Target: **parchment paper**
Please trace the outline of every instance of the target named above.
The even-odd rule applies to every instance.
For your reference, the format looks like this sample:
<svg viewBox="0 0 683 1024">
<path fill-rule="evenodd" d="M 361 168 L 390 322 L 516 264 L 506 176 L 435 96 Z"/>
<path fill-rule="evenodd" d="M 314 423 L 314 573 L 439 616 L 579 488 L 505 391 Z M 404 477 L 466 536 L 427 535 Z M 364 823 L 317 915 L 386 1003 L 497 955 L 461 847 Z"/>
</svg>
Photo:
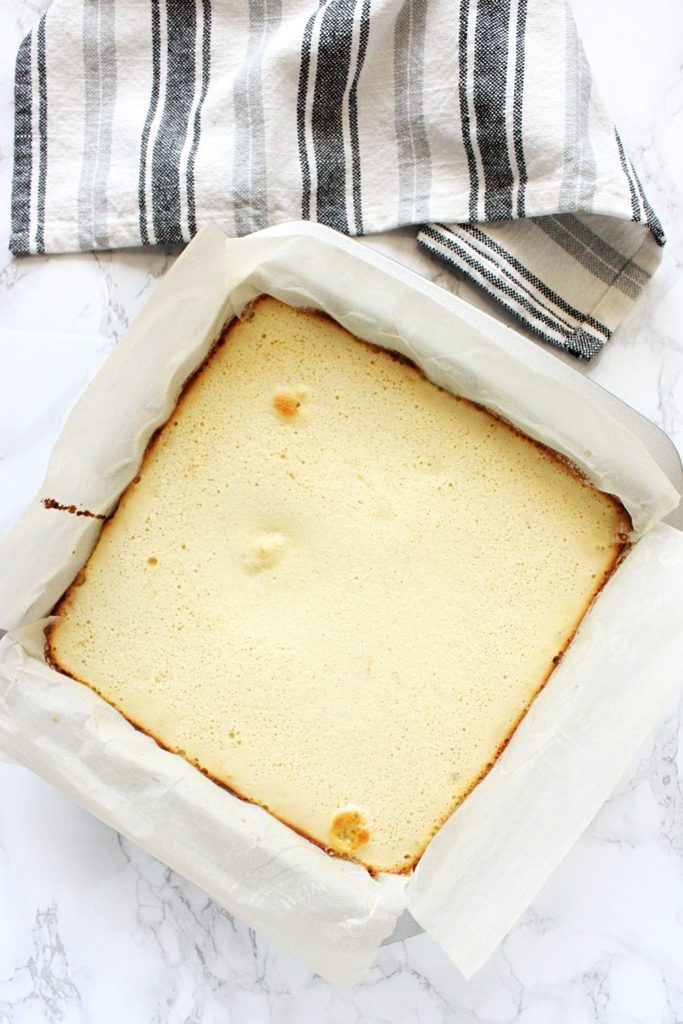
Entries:
<svg viewBox="0 0 683 1024">
<path fill-rule="evenodd" d="M 54 450 L 43 488 L 0 547 L 0 625 L 11 630 L 0 644 L 0 751 L 61 787 L 84 806 L 202 887 L 217 901 L 337 983 L 348 984 L 365 971 L 405 905 L 468 975 L 484 962 L 603 802 L 680 680 L 683 592 L 683 540 L 676 532 L 660 526 L 639 541 L 590 612 L 577 637 L 497 765 L 433 840 L 411 880 L 385 875 L 373 880 L 362 868 L 331 858 L 268 814 L 222 790 L 180 758 L 162 750 L 90 690 L 44 665 L 43 620 L 85 560 L 97 538 L 102 521 L 43 507 L 44 497 L 98 515 L 108 514 L 136 472 L 151 433 L 169 417 L 185 378 L 200 364 L 224 324 L 262 291 L 294 304 L 321 308 L 362 338 L 407 354 L 437 383 L 482 403 L 573 459 L 597 485 L 621 498 L 633 518 L 635 539 L 677 504 L 677 494 L 639 440 L 567 385 L 550 382 L 543 369 L 524 361 L 528 343 L 483 313 L 413 281 L 410 273 L 322 227 L 282 226 L 241 240 L 227 240 L 217 228 L 204 228 L 168 273 L 154 296 L 76 406 Z"/>
</svg>

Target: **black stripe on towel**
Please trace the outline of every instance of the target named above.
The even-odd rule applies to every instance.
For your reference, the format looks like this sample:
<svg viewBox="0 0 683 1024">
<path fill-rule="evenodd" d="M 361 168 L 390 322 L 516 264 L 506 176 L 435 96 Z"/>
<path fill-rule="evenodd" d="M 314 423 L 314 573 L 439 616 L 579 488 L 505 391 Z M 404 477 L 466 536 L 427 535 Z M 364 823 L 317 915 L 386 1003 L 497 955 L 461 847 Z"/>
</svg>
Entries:
<svg viewBox="0 0 683 1024">
<path fill-rule="evenodd" d="M 202 109 L 208 90 L 210 78 L 211 46 L 211 0 L 203 0 L 202 55 L 202 70 L 201 91 L 193 122 L 193 139 L 188 158 L 187 177 L 188 223 L 191 236 L 195 235 L 197 231 L 195 189 L 195 170 L 196 156 L 201 134 L 201 119 Z"/>
<path fill-rule="evenodd" d="M 149 105 L 143 129 L 141 140 L 140 163 L 138 186 L 138 196 L 141 244 L 149 244 L 148 219 L 149 213 L 146 202 L 146 181 L 149 139 L 152 125 L 158 105 L 160 85 L 160 0 L 151 0 L 152 22 L 151 26 L 152 38 L 152 85 Z"/>
<path fill-rule="evenodd" d="M 366 54 L 369 34 L 371 0 L 363 0 L 361 15 L 359 46 L 356 67 L 349 95 L 349 111 L 352 153 L 353 206 L 354 210 L 355 234 L 363 234 L 362 204 L 361 189 L 361 169 L 358 121 L 357 89 Z"/>
<path fill-rule="evenodd" d="M 657 244 L 662 247 L 666 242 L 666 237 L 661 223 L 654 210 L 650 204 L 644 191 L 639 176 L 631 162 L 631 168 L 638 190 L 649 227 Z"/>
<path fill-rule="evenodd" d="M 474 102 L 477 142 L 483 164 L 485 184 L 485 220 L 508 219 L 512 217 L 512 188 L 514 179 L 508 151 L 506 116 L 506 94 L 510 0 L 478 0 L 474 52 Z"/>
<path fill-rule="evenodd" d="M 29 253 L 31 184 L 32 174 L 32 127 L 31 114 L 32 106 L 31 51 L 32 36 L 28 34 L 19 46 L 16 64 L 14 97 L 15 101 L 14 166 L 12 190 L 12 234 L 10 248 L 15 255 L 25 255 Z"/>
<path fill-rule="evenodd" d="M 477 214 L 479 191 L 478 173 L 472 139 L 472 127 L 469 113 L 468 96 L 468 25 L 470 0 L 461 0 L 459 16 L 459 98 L 462 136 L 467 158 L 470 179 L 469 216 L 471 222 L 477 221 Z"/>
<path fill-rule="evenodd" d="M 316 221 L 349 234 L 349 226 L 346 211 L 346 166 L 342 125 L 342 105 L 349 77 L 354 17 L 354 0 L 332 0 L 323 13 L 318 46 L 318 57 L 311 120 L 317 179 Z"/>
<path fill-rule="evenodd" d="M 569 352 L 581 359 L 588 360 L 598 353 L 604 345 L 604 341 L 580 327 L 574 330 L 565 328 L 556 316 L 548 316 L 540 309 L 535 301 L 531 301 L 510 282 L 501 281 L 499 272 L 490 270 L 479 256 L 463 245 L 449 231 L 445 235 L 431 225 L 421 229 L 420 244 L 435 255 L 469 274 L 482 288 L 536 333 L 554 345 Z"/>
<path fill-rule="evenodd" d="M 492 238 L 475 226 L 461 225 L 461 230 L 470 235 L 482 245 L 491 251 L 503 261 L 507 262 L 513 270 L 541 295 L 572 319 L 582 324 L 591 326 L 595 331 L 604 335 L 607 340 L 612 332 L 605 325 L 590 315 L 571 305 L 541 279 L 534 274 L 511 253 Z M 442 225 L 442 231 L 450 233 L 446 227 Z"/>
<path fill-rule="evenodd" d="M 498 247 L 491 245 L 492 239 L 480 232 L 472 226 L 460 225 L 461 229 L 474 239 L 479 235 L 480 247 L 475 246 L 467 239 L 462 239 L 463 247 L 479 262 L 501 277 L 501 286 L 513 289 L 537 310 L 537 316 L 546 318 L 544 322 L 567 335 L 579 329 L 583 330 L 588 326 L 606 339 L 610 336 L 609 331 L 605 326 L 578 311 L 577 316 L 568 318 L 557 311 L 561 307 L 555 302 L 555 309 L 540 297 L 526 281 L 521 279 L 524 275 L 516 275 L 506 264 L 505 257 L 499 257 Z M 455 235 L 444 224 L 422 229 L 429 237 L 437 238 L 447 247 L 450 239 L 456 239 Z M 443 232 L 439 237 L 438 232 Z M 429 235 L 430 229 L 433 233 Z"/>
<path fill-rule="evenodd" d="M 47 17 L 43 15 L 38 26 L 37 41 L 37 54 L 39 101 L 38 129 L 39 133 L 39 155 L 37 205 L 36 252 L 44 254 L 45 205 L 47 174 L 48 148 L 47 135 L 47 83 L 45 26 Z"/>
<path fill-rule="evenodd" d="M 623 145 L 618 131 L 615 126 L 614 130 L 621 166 L 628 183 L 632 213 L 632 221 L 639 222 L 641 218 L 639 203 L 634 183 L 629 170 Z"/>
<path fill-rule="evenodd" d="M 173 244 L 182 242 L 180 198 L 180 159 L 187 135 L 190 113 L 194 97 L 196 29 L 196 4 L 187 0 L 167 0 L 167 65 L 164 107 L 152 151 L 152 201 L 154 230 L 157 244 Z"/>
<path fill-rule="evenodd" d="M 527 0 L 519 0 L 517 14 L 515 78 L 513 100 L 513 131 L 515 158 L 517 165 L 519 180 L 517 200 L 517 217 L 525 217 L 525 188 L 528 180 L 523 145 L 523 111 L 525 56 L 525 40 L 527 9 Z"/>
</svg>

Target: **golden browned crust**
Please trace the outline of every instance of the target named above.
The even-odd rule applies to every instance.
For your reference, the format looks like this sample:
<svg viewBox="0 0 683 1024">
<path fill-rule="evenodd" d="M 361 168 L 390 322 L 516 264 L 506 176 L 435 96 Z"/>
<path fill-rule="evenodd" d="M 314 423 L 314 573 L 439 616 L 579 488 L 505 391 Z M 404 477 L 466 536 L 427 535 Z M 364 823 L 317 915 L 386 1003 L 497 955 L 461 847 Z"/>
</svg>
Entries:
<svg viewBox="0 0 683 1024">
<path fill-rule="evenodd" d="M 369 842 L 371 834 L 363 814 L 357 807 L 347 807 L 337 812 L 331 821 L 329 831 L 333 849 L 342 854 L 352 854 Z"/>
<path fill-rule="evenodd" d="M 49 510 L 56 510 L 69 513 L 78 517 L 83 517 L 104 520 L 108 517 L 102 514 L 95 513 L 87 509 L 78 508 L 75 504 L 67 505 L 60 503 L 55 499 L 51 498 L 43 498 L 42 505 Z"/>
<path fill-rule="evenodd" d="M 298 411 L 301 404 L 300 400 L 293 392 L 277 392 L 273 399 L 273 404 L 274 408 L 279 414 L 285 418 L 292 418 Z"/>
</svg>

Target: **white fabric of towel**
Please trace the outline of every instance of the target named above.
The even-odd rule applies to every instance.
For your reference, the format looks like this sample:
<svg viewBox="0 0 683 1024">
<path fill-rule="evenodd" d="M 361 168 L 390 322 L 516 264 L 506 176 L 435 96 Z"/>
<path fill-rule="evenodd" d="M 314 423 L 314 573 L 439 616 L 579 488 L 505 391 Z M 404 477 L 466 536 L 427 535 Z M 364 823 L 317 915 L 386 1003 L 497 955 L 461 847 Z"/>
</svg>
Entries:
<svg viewBox="0 0 683 1024">
<path fill-rule="evenodd" d="M 313 219 L 353 235 L 418 224 L 420 244 L 486 290 L 548 341 L 587 360 L 601 349 L 659 263 L 664 236 L 634 168 L 595 88 L 567 0 L 56 0 L 18 51 L 15 88 L 15 150 L 11 248 L 17 255 L 184 242 L 211 219 L 235 236 L 283 221 Z"/>
</svg>

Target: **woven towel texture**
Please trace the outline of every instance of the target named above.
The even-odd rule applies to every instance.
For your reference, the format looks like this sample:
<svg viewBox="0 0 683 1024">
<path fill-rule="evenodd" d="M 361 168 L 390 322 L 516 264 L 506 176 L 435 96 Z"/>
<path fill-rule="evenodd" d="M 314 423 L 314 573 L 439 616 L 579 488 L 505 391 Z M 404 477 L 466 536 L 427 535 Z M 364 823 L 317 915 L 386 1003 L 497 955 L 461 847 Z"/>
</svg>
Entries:
<svg viewBox="0 0 683 1024">
<path fill-rule="evenodd" d="M 545 339 L 586 359 L 600 350 L 658 264 L 664 236 L 622 142 L 597 94 L 568 3 L 560 0 L 56 0 L 19 48 L 16 71 L 12 249 L 17 255 L 186 242 L 210 219 L 237 236 L 280 222 L 310 218 L 352 235 L 417 224 L 420 244 L 486 290 Z"/>
</svg>

